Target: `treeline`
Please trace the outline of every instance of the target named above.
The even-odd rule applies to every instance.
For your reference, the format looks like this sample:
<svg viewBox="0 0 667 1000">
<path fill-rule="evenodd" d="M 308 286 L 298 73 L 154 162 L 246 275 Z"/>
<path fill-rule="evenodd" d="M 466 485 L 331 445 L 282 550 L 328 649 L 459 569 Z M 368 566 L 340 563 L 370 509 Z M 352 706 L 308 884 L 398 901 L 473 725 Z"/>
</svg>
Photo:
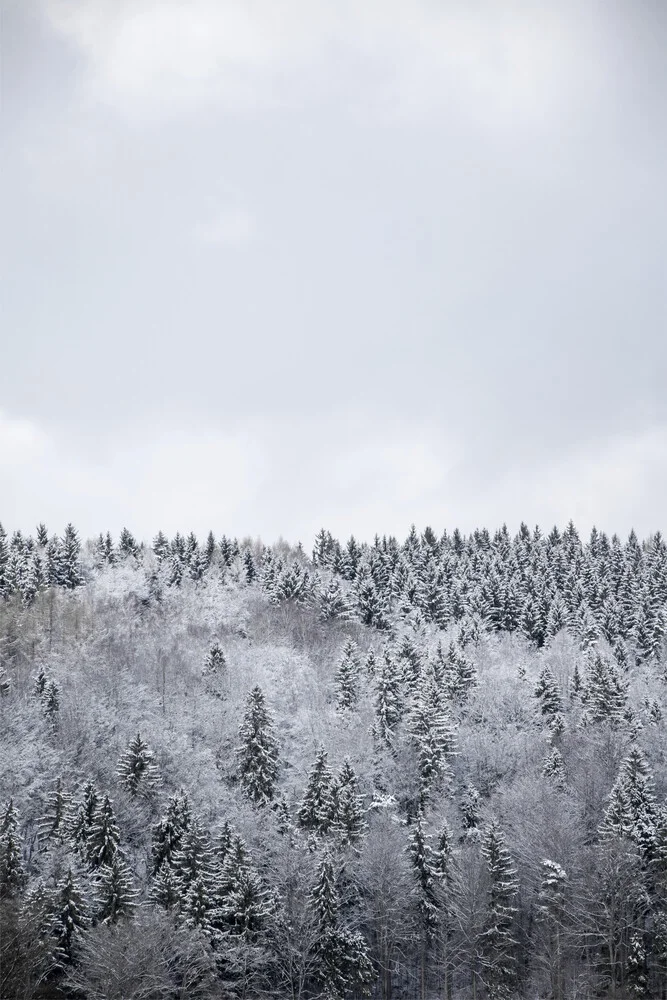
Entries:
<svg viewBox="0 0 667 1000">
<path fill-rule="evenodd" d="M 310 558 L 297 546 L 158 533 L 151 546 L 140 545 L 128 530 L 84 544 L 71 524 L 59 538 L 40 526 L 35 537 L 0 532 L 0 706 L 3 728 L 0 834 L 0 995 L 16 997 L 470 997 L 658 997 L 667 995 L 667 846 L 664 617 L 667 598 L 667 547 L 658 533 L 643 543 L 594 531 L 584 544 L 571 523 L 566 530 L 433 534 L 341 544 L 322 530 Z"/>
</svg>

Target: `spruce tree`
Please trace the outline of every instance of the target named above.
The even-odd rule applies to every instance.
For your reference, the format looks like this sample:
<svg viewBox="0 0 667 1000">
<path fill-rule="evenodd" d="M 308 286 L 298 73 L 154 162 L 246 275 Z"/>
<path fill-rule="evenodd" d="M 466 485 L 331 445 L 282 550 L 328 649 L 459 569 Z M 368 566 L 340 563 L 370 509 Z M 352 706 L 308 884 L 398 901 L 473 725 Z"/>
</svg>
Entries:
<svg viewBox="0 0 667 1000">
<path fill-rule="evenodd" d="M 145 796 L 152 793 L 158 780 L 158 773 L 154 760 L 154 753 L 138 733 L 132 740 L 118 762 L 117 771 L 120 782 L 132 797 L 138 795 Z"/>
<path fill-rule="evenodd" d="M 337 698 L 336 704 L 339 711 L 352 710 L 356 705 L 358 694 L 359 670 L 360 664 L 357 644 L 352 640 L 348 640 L 344 646 L 337 670 L 335 683 Z"/>
<path fill-rule="evenodd" d="M 304 829 L 319 833 L 326 833 L 331 823 L 331 792 L 333 780 L 333 774 L 328 762 L 328 754 L 324 747 L 320 746 L 317 753 L 315 761 L 310 771 L 304 797 L 297 813 L 298 822 Z"/>
<path fill-rule="evenodd" d="M 98 817 L 99 803 L 99 794 L 92 782 L 88 782 L 84 789 L 82 800 L 76 804 L 74 813 L 68 824 L 68 829 L 72 842 L 85 858 L 87 844 L 92 828 Z"/>
<path fill-rule="evenodd" d="M 189 802 L 186 792 L 181 788 L 179 792 L 169 798 L 166 812 L 154 829 L 152 837 L 152 861 L 153 873 L 157 874 L 163 866 L 171 867 L 174 856 L 181 846 L 183 835 L 190 825 L 191 817 Z"/>
<path fill-rule="evenodd" d="M 71 522 L 66 528 L 62 541 L 60 566 L 61 578 L 58 582 L 68 589 L 75 589 L 83 584 L 83 577 L 80 562 L 80 555 L 81 547 L 78 534 Z"/>
<path fill-rule="evenodd" d="M 279 770 L 278 747 L 271 716 L 265 704 L 265 700 L 261 687 L 255 686 L 247 698 L 245 715 L 239 729 L 240 745 L 236 750 L 241 787 L 246 796 L 256 805 L 262 805 L 272 799 Z"/>
<path fill-rule="evenodd" d="M 333 813 L 333 827 L 341 842 L 345 846 L 354 845 L 359 841 L 366 828 L 364 816 L 363 802 L 359 789 L 357 776 L 348 758 L 345 758 L 336 779 L 337 792 L 335 809 Z"/>
<path fill-rule="evenodd" d="M 105 865 L 110 865 L 116 855 L 120 840 L 120 834 L 115 819 L 112 803 L 108 795 L 105 795 L 103 802 L 90 827 L 86 840 L 86 855 L 91 868 L 98 869 Z"/>
<path fill-rule="evenodd" d="M 8 696 L 11 690 L 11 682 L 4 668 L 0 667 L 0 697 L 4 697 Z"/>
<path fill-rule="evenodd" d="M 542 940 L 542 949 L 538 952 L 549 976 L 551 994 L 554 1000 L 562 1000 L 565 995 L 564 975 L 565 971 L 565 945 L 568 929 L 567 895 L 569 883 L 567 872 L 557 863 L 546 858 L 542 862 L 537 914 Z"/>
<path fill-rule="evenodd" d="M 482 960 L 482 975 L 490 1000 L 503 1000 L 512 996 L 516 977 L 516 942 L 513 932 L 518 885 L 515 872 L 498 823 L 494 819 L 486 829 L 481 846 L 481 852 L 486 863 L 488 881 L 486 915 L 479 943 Z"/>
<path fill-rule="evenodd" d="M 37 542 L 40 547 L 45 548 L 48 543 L 48 532 L 46 527 L 44 523 L 40 523 L 37 528 L 36 531 Z M 1 525 L 0 528 L 1 531 Z"/>
<path fill-rule="evenodd" d="M 13 899 L 20 893 L 25 881 L 25 875 L 22 859 L 21 843 L 19 833 L 19 815 L 12 798 L 6 805 L 0 821 L 0 899 Z"/>
<path fill-rule="evenodd" d="M 557 682 L 555 677 L 549 666 L 542 668 L 534 694 L 540 703 L 541 712 L 543 715 L 552 716 L 559 712 L 561 708 L 561 700 Z"/>
<path fill-rule="evenodd" d="M 130 917 L 138 905 L 136 901 L 138 893 L 134 887 L 132 876 L 128 866 L 118 850 L 108 864 L 102 865 L 98 870 L 95 886 L 96 890 L 95 902 L 96 906 L 96 919 L 100 922 L 110 924 L 116 923 L 120 917 Z"/>
<path fill-rule="evenodd" d="M 66 833 L 66 817 L 69 806 L 69 798 L 62 789 L 62 778 L 58 777 L 53 790 L 49 796 L 45 813 L 38 823 L 38 834 L 41 842 L 45 845 L 50 841 L 63 844 Z"/>
<path fill-rule="evenodd" d="M 56 908 L 54 934 L 56 941 L 56 956 L 60 964 L 67 965 L 72 961 L 76 947 L 88 925 L 86 912 L 87 908 L 80 886 L 76 881 L 70 867 L 64 880 L 58 884 L 56 894 Z"/>
<path fill-rule="evenodd" d="M 602 822 L 601 831 L 606 836 L 627 837 L 640 848 L 644 855 L 652 856 L 655 850 L 657 811 L 652 776 L 645 755 L 637 746 L 633 746 L 621 764 L 618 775 L 609 797 L 609 803 Z"/>
<path fill-rule="evenodd" d="M 427 989 L 427 976 L 429 955 L 439 924 L 439 909 L 436 888 L 437 884 L 434 877 L 432 852 L 423 828 L 423 815 L 419 812 L 412 826 L 407 850 L 416 882 L 420 933 L 420 963 L 421 997 L 425 998 Z"/>
<path fill-rule="evenodd" d="M 469 838 L 478 836 L 481 815 L 480 798 L 478 790 L 473 785 L 468 785 L 465 790 L 459 804 L 462 820 L 462 825 L 464 837 Z"/>
<path fill-rule="evenodd" d="M 377 676 L 375 705 L 378 735 L 389 745 L 391 745 L 395 728 L 401 718 L 403 710 L 402 705 L 401 678 L 395 662 L 385 650 L 383 654 L 383 661 Z"/>
<path fill-rule="evenodd" d="M 56 724 L 60 707 L 59 689 L 55 681 L 51 680 L 46 686 L 42 700 L 42 709 L 45 716 L 54 726 Z"/>
<path fill-rule="evenodd" d="M 586 717 L 593 722 L 610 722 L 617 725 L 622 721 L 627 699 L 627 686 L 621 679 L 616 669 L 610 661 L 598 653 L 590 660 L 583 690 L 583 700 L 586 707 Z"/>
</svg>

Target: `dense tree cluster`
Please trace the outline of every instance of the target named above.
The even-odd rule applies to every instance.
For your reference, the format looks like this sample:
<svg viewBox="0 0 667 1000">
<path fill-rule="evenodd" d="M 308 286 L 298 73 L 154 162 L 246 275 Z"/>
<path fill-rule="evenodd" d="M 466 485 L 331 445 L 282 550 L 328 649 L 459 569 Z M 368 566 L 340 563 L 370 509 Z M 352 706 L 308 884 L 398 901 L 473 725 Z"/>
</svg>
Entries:
<svg viewBox="0 0 667 1000">
<path fill-rule="evenodd" d="M 158 533 L 148 546 L 127 530 L 82 544 L 72 524 L 59 537 L 40 525 L 33 537 L 0 529 L 0 997 L 156 997 L 443 997 L 655 997 L 667 995 L 667 742 L 664 719 L 666 677 L 667 546 L 659 534 L 641 543 L 633 532 L 625 542 L 594 530 L 584 543 L 571 523 L 564 531 L 444 533 L 411 531 L 407 538 L 341 543 L 321 530 L 310 559 L 299 546 Z"/>
</svg>

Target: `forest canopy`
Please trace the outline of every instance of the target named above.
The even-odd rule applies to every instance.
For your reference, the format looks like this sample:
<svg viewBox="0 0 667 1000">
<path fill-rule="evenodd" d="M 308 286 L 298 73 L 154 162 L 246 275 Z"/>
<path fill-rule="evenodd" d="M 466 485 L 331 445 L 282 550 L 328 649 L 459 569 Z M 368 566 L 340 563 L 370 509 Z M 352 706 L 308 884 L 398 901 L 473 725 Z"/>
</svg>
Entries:
<svg viewBox="0 0 667 1000">
<path fill-rule="evenodd" d="M 282 542 L 158 533 L 149 546 L 125 530 L 85 542 L 71 523 L 59 536 L 40 524 L 33 536 L 0 528 L 0 991 L 3 998 L 352 998 L 661 997 L 667 995 L 667 781 L 665 766 L 667 546 L 662 536 L 619 538 L 594 529 L 585 539 L 571 523 L 563 530 L 419 532 L 361 543 L 319 532 L 311 552 Z"/>
</svg>

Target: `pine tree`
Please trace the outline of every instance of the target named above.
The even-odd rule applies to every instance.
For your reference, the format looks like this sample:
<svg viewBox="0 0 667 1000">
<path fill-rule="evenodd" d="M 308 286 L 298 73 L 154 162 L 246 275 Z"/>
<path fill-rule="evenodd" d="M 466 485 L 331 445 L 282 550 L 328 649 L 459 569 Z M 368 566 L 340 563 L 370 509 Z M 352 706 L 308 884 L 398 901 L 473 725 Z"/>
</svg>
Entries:
<svg viewBox="0 0 667 1000">
<path fill-rule="evenodd" d="M 257 934 L 266 924 L 272 912 L 273 905 L 270 893 L 265 889 L 257 872 L 251 863 L 250 856 L 244 841 L 237 835 L 233 840 L 225 856 L 220 880 L 223 917 L 233 933 L 242 935 L 248 938 Z"/>
<path fill-rule="evenodd" d="M 421 944 L 420 951 L 421 997 L 426 997 L 428 958 L 439 924 L 439 908 L 433 869 L 433 854 L 424 831 L 422 814 L 418 813 L 416 820 L 413 824 L 407 850 L 415 878 L 417 890 L 417 905 L 419 917 Z"/>
<path fill-rule="evenodd" d="M 336 779 L 337 794 L 335 810 L 333 816 L 333 827 L 341 842 L 345 846 L 354 845 L 359 841 L 366 828 L 362 798 L 359 789 L 357 776 L 348 758 L 345 758 Z"/>
<path fill-rule="evenodd" d="M 543 774 L 552 780 L 555 787 L 560 790 L 564 789 L 566 780 L 564 763 L 562 755 L 559 749 L 554 746 L 545 759 L 543 765 Z"/>
<path fill-rule="evenodd" d="M 118 547 L 120 555 L 126 558 L 130 557 L 137 558 L 139 555 L 139 547 L 132 533 L 124 526 L 120 534 Z"/>
<path fill-rule="evenodd" d="M 252 584 L 257 576 L 257 571 L 255 565 L 255 561 L 251 550 L 248 548 L 244 550 L 243 559 L 243 567 L 246 584 Z"/>
<path fill-rule="evenodd" d="M 464 836 L 468 838 L 477 836 L 481 817 L 480 798 L 478 790 L 473 786 L 469 785 L 465 790 L 459 804 L 459 808 L 462 816 L 462 825 Z"/>
<path fill-rule="evenodd" d="M 348 640 L 343 649 L 341 659 L 337 670 L 335 683 L 337 696 L 337 707 L 340 712 L 353 709 L 356 705 L 358 694 L 359 669 L 360 665 L 357 644 L 352 640 Z"/>
<path fill-rule="evenodd" d="M 117 769 L 117 774 L 123 786 L 133 797 L 139 794 L 145 796 L 152 793 L 158 780 L 158 772 L 154 762 L 154 753 L 138 733 L 132 740 L 118 762 Z"/>
<path fill-rule="evenodd" d="M 179 792 L 169 798 L 166 812 L 153 831 L 152 842 L 152 858 L 153 874 L 158 873 L 163 866 L 171 867 L 174 856 L 181 846 L 183 835 L 190 825 L 191 817 L 189 802 L 186 792 L 181 788 Z"/>
<path fill-rule="evenodd" d="M 120 834 L 116 823 L 111 800 L 106 794 L 100 809 L 97 813 L 89 829 L 86 841 L 86 855 L 91 868 L 96 869 L 100 868 L 104 865 L 110 865 L 116 855 L 120 840 Z"/>
<path fill-rule="evenodd" d="M 566 900 L 569 882 L 567 874 L 561 866 L 553 861 L 546 859 L 542 861 L 542 869 L 538 901 L 538 909 L 537 913 L 542 937 L 542 949 L 538 952 L 541 956 L 549 976 L 552 997 L 556 1000 L 561 1000 L 565 995 L 564 972 L 565 948 L 564 944 L 567 932 L 568 913 L 566 907 Z"/>
<path fill-rule="evenodd" d="M 561 710 L 561 698 L 556 679 L 550 667 L 546 666 L 542 670 L 534 693 L 536 698 L 540 700 L 541 714 L 549 716 L 553 716 Z"/>
<path fill-rule="evenodd" d="M 512 934 L 516 908 L 515 904 L 518 887 L 514 869 L 498 823 L 494 820 L 486 828 L 480 849 L 486 863 L 488 880 L 486 917 L 479 942 L 483 966 L 482 974 L 490 999 L 512 997 L 516 973 L 516 941 Z"/>
<path fill-rule="evenodd" d="M 402 717 L 401 679 L 400 674 L 394 661 L 385 650 L 380 671 L 377 676 L 375 706 L 377 720 L 378 736 L 391 746 L 394 729 Z"/>
<path fill-rule="evenodd" d="M 38 673 L 34 679 L 33 684 L 33 694 L 37 697 L 41 699 L 45 692 L 48 681 L 48 676 L 43 666 L 40 666 Z"/>
<path fill-rule="evenodd" d="M 56 956 L 61 964 L 68 964 L 72 961 L 76 946 L 88 924 L 86 916 L 86 904 L 81 890 L 70 868 L 65 878 L 57 887 L 56 905 L 57 909 L 54 932 L 56 940 Z"/>
<path fill-rule="evenodd" d="M 326 584 L 322 584 L 315 592 L 317 610 L 320 621 L 327 622 L 337 619 L 345 620 L 351 617 L 351 611 L 349 602 L 338 580 L 334 578 Z"/>
<path fill-rule="evenodd" d="M 59 689 L 55 681 L 51 680 L 47 685 L 45 689 L 42 701 L 42 709 L 45 716 L 52 724 L 56 724 L 60 707 L 59 693 Z"/>
<path fill-rule="evenodd" d="M 159 530 L 152 543 L 152 548 L 159 564 L 162 564 L 165 559 L 169 556 L 170 546 L 167 538 L 162 531 Z"/>
<path fill-rule="evenodd" d="M 324 747 L 320 746 L 317 753 L 315 761 L 310 771 L 304 797 L 297 814 L 298 823 L 305 829 L 320 833 L 326 833 L 331 823 L 331 792 L 333 780 L 333 774 L 328 762 L 328 754 Z"/>
<path fill-rule="evenodd" d="M 46 527 L 44 523 L 40 523 L 37 528 L 36 531 L 37 542 L 40 547 L 45 548 L 48 543 L 48 532 Z"/>
<path fill-rule="evenodd" d="M 256 805 L 262 805 L 272 799 L 279 770 L 278 747 L 271 715 L 266 707 L 263 692 L 257 685 L 250 693 L 247 700 L 245 714 L 239 730 L 240 746 L 236 749 L 241 785 L 246 796 Z"/>
<path fill-rule="evenodd" d="M 587 717 L 593 722 L 602 722 L 607 721 L 617 724 L 622 721 L 627 699 L 627 685 L 623 683 L 611 661 L 596 653 L 589 663 L 583 694 L 583 699 L 586 706 Z"/>
<path fill-rule="evenodd" d="M 22 860 L 21 844 L 19 834 L 19 815 L 12 798 L 6 805 L 0 821 L 0 899 L 13 899 L 20 893 L 25 881 L 25 875 Z"/>
<path fill-rule="evenodd" d="M 367 576 L 357 582 L 356 593 L 357 614 L 362 624 L 373 627 L 379 630 L 385 630 L 389 628 L 388 610 L 384 597 L 378 592 L 371 576 Z"/>
<path fill-rule="evenodd" d="M 601 827 L 601 832 L 607 836 L 627 837 L 636 844 L 645 855 L 651 856 L 655 849 L 657 812 L 652 778 L 645 754 L 635 745 L 622 762 L 615 782 L 609 797 L 609 803 Z"/>
<path fill-rule="evenodd" d="M 46 812 L 38 824 L 38 833 L 40 840 L 46 845 L 50 840 L 62 844 L 66 833 L 66 816 L 69 805 L 69 798 L 62 789 L 62 778 L 58 777 L 53 790 L 48 798 Z"/>
<path fill-rule="evenodd" d="M 66 528 L 62 541 L 61 554 L 61 577 L 59 581 L 66 589 L 74 589 L 84 584 L 80 561 L 80 555 L 81 547 L 78 534 L 71 523 Z"/>
<path fill-rule="evenodd" d="M 326 851 L 321 858 L 311 896 L 311 904 L 318 926 L 317 954 L 319 978 L 322 983 L 325 997 L 336 1000 L 351 991 L 366 995 L 374 975 L 366 944 L 361 935 L 341 927 L 339 921 L 340 900 L 337 889 L 332 856 Z"/>
<path fill-rule="evenodd" d="M 68 831 L 74 845 L 79 848 L 80 852 L 85 856 L 88 841 L 92 828 L 98 818 L 99 794 L 92 783 L 88 782 L 84 789 L 82 800 L 76 805 L 74 814 L 68 824 Z"/>
<path fill-rule="evenodd" d="M 182 907 L 187 910 L 188 906 L 192 907 L 191 918 L 195 920 L 195 909 L 207 900 L 210 913 L 210 922 L 212 925 L 216 907 L 214 886 L 215 868 L 215 858 L 209 834 L 201 825 L 197 817 L 193 816 L 189 824 L 182 834 L 179 847 L 173 854 L 172 863 L 175 877 L 174 884 Z"/>
<path fill-rule="evenodd" d="M 120 917 L 130 917 L 137 906 L 136 899 L 138 894 L 134 887 L 133 880 L 129 869 L 120 852 L 116 852 L 109 863 L 101 866 L 97 872 L 95 901 L 97 909 L 96 918 L 99 922 L 113 924 L 117 922 Z"/>
</svg>

